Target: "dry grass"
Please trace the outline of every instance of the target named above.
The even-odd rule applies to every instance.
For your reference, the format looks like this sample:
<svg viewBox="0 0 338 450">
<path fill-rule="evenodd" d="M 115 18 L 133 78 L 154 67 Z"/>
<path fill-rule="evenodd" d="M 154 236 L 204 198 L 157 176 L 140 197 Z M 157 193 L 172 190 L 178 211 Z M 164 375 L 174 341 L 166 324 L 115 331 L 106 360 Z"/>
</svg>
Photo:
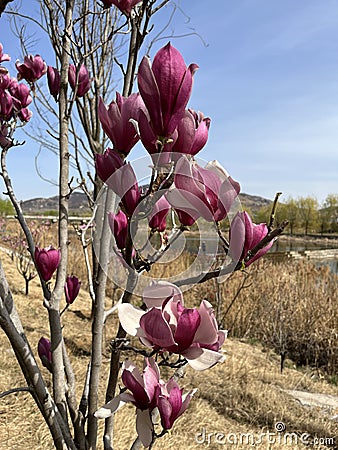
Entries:
<svg viewBox="0 0 338 450">
<path fill-rule="evenodd" d="M 289 360 L 282 375 L 279 369 L 279 357 L 270 350 L 266 351 L 259 345 L 251 345 L 231 337 L 225 346 L 228 356 L 226 362 L 208 371 L 199 373 L 188 368 L 180 383 L 186 390 L 195 387 L 199 389 L 188 410 L 178 421 L 174 429 L 156 443 L 155 449 L 176 449 L 181 448 L 189 450 L 200 448 L 216 449 L 221 447 L 215 440 L 216 433 L 252 433 L 256 435 L 267 430 L 273 433 L 275 422 L 282 421 L 286 424 L 288 432 L 307 433 L 321 437 L 336 437 L 338 433 L 337 423 L 331 421 L 319 411 L 302 407 L 285 393 L 282 389 L 301 389 L 316 392 L 323 392 L 338 395 L 338 388 L 309 370 L 298 371 Z M 24 448 L 46 450 L 54 448 L 48 430 L 28 393 L 16 393 L 0 400 L 0 449 L 18 450 Z M 78 299 L 63 317 L 64 333 L 79 388 L 83 383 L 90 350 L 90 298 L 83 289 Z M 29 297 L 23 296 L 24 282 L 18 275 L 10 259 L 4 255 L 2 259 L 28 339 L 34 350 L 41 335 L 48 336 L 47 312 L 42 305 L 41 291 L 37 279 L 32 280 Z M 261 315 L 258 319 L 251 311 L 254 306 L 260 308 L 265 304 L 272 305 L 277 298 L 272 296 L 271 289 L 276 289 L 275 281 L 263 283 L 263 278 L 276 276 L 271 266 L 266 273 L 260 265 L 255 276 L 260 276 L 258 283 L 242 291 L 245 299 L 239 299 L 226 319 L 229 323 L 236 317 L 233 329 L 239 334 L 245 330 L 249 320 L 256 320 L 256 326 L 263 327 L 264 323 L 273 322 L 267 313 L 259 309 Z M 0 336 L 0 391 L 24 385 L 24 381 L 6 337 L 2 332 Z M 129 449 L 135 436 L 134 408 L 127 406 L 116 414 L 116 427 L 115 448 L 121 450 Z M 198 286 L 185 295 L 189 303 L 204 296 L 211 297 L 216 294 L 206 287 Z M 100 403 L 104 404 L 104 392 L 109 363 L 107 349 L 102 369 L 100 391 Z M 225 306 L 235 291 L 239 281 L 232 278 L 233 289 L 228 281 L 221 287 Z M 212 434 L 209 445 L 196 443 L 196 437 L 203 429 Z M 113 337 L 116 329 L 116 319 L 111 316 L 106 331 L 106 343 Z M 244 449 L 249 445 L 238 443 L 222 447 Z M 284 287 L 286 291 L 288 270 L 281 277 L 281 269 L 277 269 L 280 279 L 285 280 Z M 289 282 L 296 293 L 296 274 Z M 288 448 L 303 449 L 304 445 L 294 443 Z M 255 448 L 266 449 L 269 445 L 264 441 Z M 51 375 L 42 368 L 48 384 Z M 274 444 L 273 449 L 287 448 L 282 444 Z M 297 296 L 306 288 L 306 284 L 301 284 Z M 259 292 L 263 293 L 265 300 L 259 301 Z M 270 286 L 269 293 L 264 286 Z M 107 298 L 107 306 L 112 302 Z M 100 421 L 101 430 L 104 421 Z"/>
</svg>

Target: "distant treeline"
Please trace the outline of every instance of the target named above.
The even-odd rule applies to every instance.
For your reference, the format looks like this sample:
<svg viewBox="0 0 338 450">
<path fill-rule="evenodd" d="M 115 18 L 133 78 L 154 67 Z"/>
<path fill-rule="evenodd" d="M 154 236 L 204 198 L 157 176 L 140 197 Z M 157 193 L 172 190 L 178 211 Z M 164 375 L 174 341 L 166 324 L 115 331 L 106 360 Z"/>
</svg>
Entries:
<svg viewBox="0 0 338 450">
<path fill-rule="evenodd" d="M 278 203 L 276 214 L 276 222 L 279 223 L 286 219 L 290 222 L 286 231 L 292 234 L 301 232 L 305 234 L 314 233 L 326 234 L 333 233 L 338 233 L 338 194 L 329 194 L 321 205 L 316 198 L 311 196 L 294 198 L 290 197 L 284 202 Z M 264 206 L 253 215 L 256 223 L 262 222 L 266 222 L 269 218 L 271 206 Z"/>
</svg>

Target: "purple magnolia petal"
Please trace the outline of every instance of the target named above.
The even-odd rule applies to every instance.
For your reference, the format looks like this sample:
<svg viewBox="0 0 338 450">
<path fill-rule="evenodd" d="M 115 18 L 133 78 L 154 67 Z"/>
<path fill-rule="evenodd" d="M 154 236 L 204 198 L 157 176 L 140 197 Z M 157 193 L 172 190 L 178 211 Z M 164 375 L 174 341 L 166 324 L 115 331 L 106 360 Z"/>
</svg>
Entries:
<svg viewBox="0 0 338 450">
<path fill-rule="evenodd" d="M 244 248 L 246 237 L 246 229 L 244 219 L 242 213 L 237 213 L 231 223 L 229 235 L 229 254 L 233 260 L 233 261 L 237 262 L 242 259 L 244 252 Z"/>
<path fill-rule="evenodd" d="M 166 218 L 170 209 L 170 205 L 165 196 L 163 195 L 155 204 L 151 213 L 148 219 L 150 228 L 158 230 L 159 232 L 163 232 L 165 230 L 166 226 Z"/>
<path fill-rule="evenodd" d="M 232 206 L 240 191 L 240 185 L 230 177 L 224 181 L 220 187 L 219 193 L 219 197 L 218 201 L 217 210 L 215 213 L 215 220 L 218 221 L 224 219 L 231 209 Z"/>
<path fill-rule="evenodd" d="M 181 223 L 186 226 L 191 226 L 200 216 L 198 210 L 194 209 L 186 196 L 183 195 L 182 192 L 173 186 L 171 186 L 167 192 L 166 197 L 168 201 L 175 210 L 178 216 Z"/>
<path fill-rule="evenodd" d="M 188 102 L 191 95 L 193 82 L 193 76 L 197 69 L 198 69 L 198 65 L 194 64 L 190 64 L 186 71 L 182 81 L 172 113 L 169 118 L 169 122 L 167 126 L 168 133 L 170 133 L 177 127 L 179 122 L 183 116 L 184 110 Z"/>
<path fill-rule="evenodd" d="M 143 380 L 136 367 L 134 367 L 132 371 L 124 370 L 121 377 L 124 384 L 133 394 L 135 404 L 138 408 L 143 409 L 147 409 L 149 406 L 150 400 L 146 391 L 144 387 Z M 135 375 L 136 370 L 139 377 L 136 377 Z M 141 377 L 141 380 L 137 379 Z"/>
<path fill-rule="evenodd" d="M 117 214 L 113 214 L 112 212 L 108 213 L 108 219 L 109 225 L 115 239 L 117 247 L 121 250 L 126 247 L 126 243 L 128 232 L 128 221 L 127 217 L 121 209 Z"/>
<path fill-rule="evenodd" d="M 208 301 L 204 300 L 203 299 L 198 310 L 201 319 L 200 324 L 195 334 L 194 338 L 194 342 L 201 344 L 211 345 L 218 341 L 218 327 L 217 323 L 212 306 Z"/>
<path fill-rule="evenodd" d="M 178 137 L 173 148 L 173 152 L 192 154 L 191 151 L 194 141 L 196 132 L 195 127 L 195 121 L 193 115 L 187 110 L 185 110 L 184 114 L 180 121 L 178 125 Z"/>
<path fill-rule="evenodd" d="M 143 375 L 143 379 L 145 390 L 149 399 L 150 402 L 150 406 L 155 406 L 156 402 L 156 395 L 158 391 L 159 387 L 159 371 L 157 366 L 157 370 L 152 367 L 149 364 L 144 370 Z"/>
<path fill-rule="evenodd" d="M 178 345 L 178 351 L 182 352 L 187 349 L 191 345 L 194 340 L 194 336 L 201 322 L 201 318 L 198 310 L 194 308 L 195 309 L 184 309 L 179 318 L 177 324 L 177 328 L 174 337 L 175 341 Z"/>
<path fill-rule="evenodd" d="M 173 336 L 172 331 L 168 324 L 164 319 L 160 310 L 156 308 L 152 308 L 152 309 L 141 316 L 140 321 L 140 325 L 146 336 L 153 344 L 161 348 L 168 348 L 176 345 Z"/>
<path fill-rule="evenodd" d="M 173 425 L 178 416 L 182 406 L 182 392 L 178 385 L 170 389 L 168 401 L 170 405 L 170 409 L 167 403 L 163 401 L 163 397 L 159 396 L 158 403 L 158 407 L 160 412 L 161 418 L 161 422 L 164 429 L 170 429 Z"/>
<path fill-rule="evenodd" d="M 200 123 L 196 131 L 194 140 L 192 146 L 190 150 L 190 154 L 195 155 L 206 145 L 208 139 L 208 135 L 211 121 L 210 118 L 204 118 Z"/>
<path fill-rule="evenodd" d="M 163 125 L 169 136 L 174 131 L 182 117 L 191 94 L 193 79 L 193 75 L 198 66 L 194 64 L 187 67 L 180 52 L 169 43 L 166 46 L 159 50 L 155 56 L 152 67 L 153 72 L 159 89 L 163 114 Z"/>
<path fill-rule="evenodd" d="M 143 100 L 148 111 L 153 125 L 153 129 L 155 133 L 159 136 L 161 135 L 163 128 L 163 122 L 161 110 L 161 101 L 159 89 L 151 66 L 150 59 L 145 56 L 142 60 L 139 66 L 138 73 L 138 87 Z"/>
</svg>

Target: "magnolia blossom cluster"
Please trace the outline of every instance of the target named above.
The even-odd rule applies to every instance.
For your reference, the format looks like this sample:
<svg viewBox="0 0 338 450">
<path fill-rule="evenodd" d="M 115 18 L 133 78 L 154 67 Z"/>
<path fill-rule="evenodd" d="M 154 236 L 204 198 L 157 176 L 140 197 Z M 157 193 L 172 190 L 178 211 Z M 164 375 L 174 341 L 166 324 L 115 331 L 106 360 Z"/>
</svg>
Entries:
<svg viewBox="0 0 338 450">
<path fill-rule="evenodd" d="M 192 88 L 194 74 L 198 68 L 196 64 L 186 65 L 181 54 L 170 43 L 157 52 L 152 63 L 148 57 L 143 57 L 138 70 L 138 83 L 139 91 L 126 98 L 117 93 L 116 99 L 106 106 L 101 98 L 99 102 L 98 113 L 103 130 L 112 142 L 112 147 L 95 157 L 96 174 L 121 198 L 121 209 L 117 214 L 111 213 L 109 219 L 110 226 L 116 241 L 117 248 L 123 252 L 127 241 L 129 221 L 132 215 L 140 212 L 140 206 L 143 196 L 132 166 L 125 159 L 135 145 L 140 140 L 153 159 L 154 167 L 166 171 L 174 164 L 174 175 L 173 182 L 169 189 L 162 191 L 147 217 L 151 229 L 163 233 L 166 228 L 166 218 L 170 210 L 174 210 L 183 226 L 192 226 L 200 216 L 208 222 L 219 222 L 227 217 L 240 191 L 240 184 L 233 179 L 217 161 L 212 161 L 202 168 L 193 157 L 206 145 L 211 119 L 187 107 Z M 230 236 L 230 257 L 242 260 L 248 265 L 261 256 L 272 246 L 271 242 L 255 254 L 253 258 L 248 257 L 249 252 L 268 234 L 267 224 L 254 225 L 247 212 L 236 214 L 236 220 L 232 221 Z"/>
<path fill-rule="evenodd" d="M 42 280 L 46 283 L 50 282 L 52 278 L 54 273 L 57 269 L 60 263 L 61 259 L 61 253 L 59 249 L 56 249 L 52 246 L 48 246 L 50 247 L 42 248 L 36 247 L 34 257 L 36 266 L 40 275 Z M 81 285 L 81 281 L 75 276 L 71 276 L 67 275 L 64 290 L 67 305 L 72 304 L 78 295 Z"/>
<path fill-rule="evenodd" d="M 132 403 L 136 408 L 136 429 L 139 437 L 144 447 L 149 447 L 153 439 L 154 427 L 159 417 L 163 430 L 167 430 L 171 429 L 176 419 L 183 414 L 188 407 L 190 401 L 196 390 L 196 388 L 184 394 L 176 381 L 172 378 L 165 382 L 160 378 L 160 373 L 159 368 L 153 358 L 149 357 L 144 359 L 144 366 L 142 374 L 133 363 L 129 361 L 125 361 L 122 366 L 122 372 L 121 376 L 123 384 L 128 390 L 117 396 L 97 411 L 94 415 L 99 418 L 106 418 L 110 416 L 127 403 Z"/>
<path fill-rule="evenodd" d="M 77 97 L 83 97 L 89 90 L 91 86 L 91 82 L 88 71 L 85 65 L 83 64 L 78 67 L 70 63 L 68 73 L 68 80 L 70 85 L 72 89 L 76 94 Z M 58 69 L 52 66 L 48 66 L 47 71 L 47 78 L 50 94 L 54 97 L 55 101 L 57 101 L 60 89 L 60 73 Z"/>
<path fill-rule="evenodd" d="M 18 71 L 17 78 L 11 77 L 7 69 L 2 63 L 12 60 L 8 54 L 4 53 L 2 44 L 0 42 L 0 146 L 5 147 L 11 144 L 10 135 L 10 130 L 11 122 L 18 120 L 24 123 L 30 121 L 32 114 L 28 107 L 32 101 L 32 97 L 30 94 L 30 88 L 25 84 L 19 81 L 23 79 L 33 82 L 41 76 L 43 71 L 40 67 L 42 61 L 41 57 L 37 55 L 28 60 L 23 64 L 15 63 Z M 31 78 L 27 74 L 30 70 Z"/>
<path fill-rule="evenodd" d="M 140 309 L 128 304 L 121 304 L 118 308 L 119 319 L 126 332 L 133 336 L 137 336 L 143 344 L 159 354 L 167 353 L 179 355 L 185 358 L 191 367 L 197 370 L 205 370 L 224 360 L 221 348 L 226 338 L 227 332 L 218 328 L 214 312 L 210 303 L 204 300 L 198 308 L 185 308 L 182 292 L 175 285 L 165 282 L 156 282 L 144 289 L 143 300 L 147 310 Z M 123 364 L 121 377 L 124 385 L 131 393 L 123 392 L 98 410 L 95 414 L 98 418 L 106 418 L 117 411 L 124 404 L 131 401 L 137 409 L 136 429 L 144 446 L 149 446 L 153 438 L 155 411 L 160 415 L 161 424 L 164 430 L 172 428 L 175 420 L 186 410 L 193 395 L 196 390 L 192 390 L 184 395 L 182 390 L 174 379 L 170 379 L 167 383 L 160 379 L 159 368 L 152 358 L 146 358 L 142 375 L 132 362 L 127 361 Z"/>
</svg>

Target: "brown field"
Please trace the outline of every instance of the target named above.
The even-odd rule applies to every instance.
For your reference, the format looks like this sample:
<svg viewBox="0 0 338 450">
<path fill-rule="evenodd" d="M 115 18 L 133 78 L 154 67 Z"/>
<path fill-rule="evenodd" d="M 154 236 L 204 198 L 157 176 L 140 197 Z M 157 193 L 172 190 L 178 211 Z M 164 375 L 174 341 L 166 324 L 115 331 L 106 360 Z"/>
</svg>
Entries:
<svg viewBox="0 0 338 450">
<path fill-rule="evenodd" d="M 338 438 L 338 423 L 328 417 L 338 415 L 338 410 L 323 411 L 319 408 L 303 407 L 284 391 L 290 389 L 338 395 L 338 337 L 337 279 L 325 269 L 318 269 L 304 262 L 273 263 L 266 260 L 249 267 L 248 274 L 236 273 L 220 285 L 213 281 L 194 287 L 185 294 L 186 304 L 195 304 L 205 297 L 218 309 L 224 327 L 230 329 L 230 336 L 225 345 L 228 360 L 208 371 L 195 373 L 189 367 L 180 383 L 186 390 L 198 386 L 198 391 L 186 412 L 167 435 L 157 441 L 154 448 L 163 449 L 214 449 L 223 448 L 245 449 L 251 446 L 244 441 L 240 443 L 240 433 L 251 433 L 258 438 L 260 433 L 275 432 L 275 424 L 280 421 L 284 422 L 288 433 L 307 433 L 318 438 Z M 46 450 L 54 448 L 48 430 L 29 393 L 19 392 L 0 399 L 0 450 L 18 449 Z M 63 316 L 65 342 L 76 374 L 79 399 L 90 352 L 90 324 L 91 301 L 84 287 L 75 302 Z M 34 350 L 41 336 L 49 336 L 47 313 L 42 304 L 41 291 L 37 277 L 31 282 L 29 296 L 24 296 L 24 281 L 7 255 L 1 252 L 1 257 L 27 337 Z M 4 333 L 0 333 L 0 392 L 26 384 Z M 126 406 L 116 414 L 115 449 L 128 450 L 136 436 L 133 407 Z M 115 335 L 117 319 L 111 315 L 105 330 L 105 352 L 101 375 L 100 398 L 103 405 L 109 362 L 109 342 Z M 76 236 L 71 236 L 69 270 L 85 280 L 85 272 L 79 273 L 79 251 Z M 259 449 L 309 448 L 300 442 L 279 443 L 276 434 L 277 443 L 269 445 L 264 437 L 255 447 Z M 287 350 L 287 359 L 281 374 L 279 352 Z M 232 434 L 232 442 L 237 438 L 238 442 L 224 444 L 224 437 L 215 433 Z M 338 448 L 337 440 L 334 446 L 319 444 L 314 448 Z M 42 367 L 47 384 L 51 382 L 50 374 Z M 110 285 L 109 296 L 117 297 L 114 287 Z M 224 315 L 239 290 L 241 290 L 226 315 Z M 107 307 L 111 306 L 113 300 L 107 296 Z M 162 274 L 165 269 L 159 266 L 156 270 Z M 204 438 L 200 433 L 204 430 L 208 436 Z M 243 282 L 245 287 L 239 289 Z"/>
</svg>

